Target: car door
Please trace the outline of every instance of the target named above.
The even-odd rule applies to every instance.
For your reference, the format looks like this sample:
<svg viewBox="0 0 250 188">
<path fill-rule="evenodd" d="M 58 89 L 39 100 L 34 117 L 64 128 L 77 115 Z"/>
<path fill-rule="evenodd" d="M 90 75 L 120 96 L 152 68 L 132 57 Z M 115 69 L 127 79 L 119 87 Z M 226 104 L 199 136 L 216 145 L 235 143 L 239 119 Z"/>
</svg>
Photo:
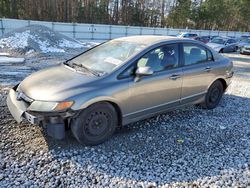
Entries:
<svg viewBox="0 0 250 188">
<path fill-rule="evenodd" d="M 130 97 L 128 102 L 130 107 L 130 113 L 126 115 L 131 119 L 153 113 L 163 110 L 169 106 L 174 105 L 179 102 L 181 96 L 182 74 L 182 69 L 179 65 L 179 44 L 171 44 L 158 47 L 144 55 L 135 62 L 135 70 L 139 67 L 143 67 L 147 66 L 152 68 L 154 72 L 152 75 L 148 76 L 141 77 L 139 81 L 135 82 L 133 78 L 129 83 Z"/>
<path fill-rule="evenodd" d="M 228 39 L 225 45 L 227 46 L 223 49 L 226 49 L 223 51 L 227 52 L 231 52 L 235 51 L 236 47 L 236 41 L 233 39 Z"/>
<path fill-rule="evenodd" d="M 182 61 L 183 67 L 183 80 L 181 98 L 181 102 L 184 103 L 196 100 L 206 93 L 207 89 L 211 83 L 215 76 L 214 72 L 214 68 L 215 64 L 213 60 L 212 53 L 206 48 L 198 44 L 188 43 L 184 43 L 183 46 L 182 51 L 183 63 Z"/>
</svg>

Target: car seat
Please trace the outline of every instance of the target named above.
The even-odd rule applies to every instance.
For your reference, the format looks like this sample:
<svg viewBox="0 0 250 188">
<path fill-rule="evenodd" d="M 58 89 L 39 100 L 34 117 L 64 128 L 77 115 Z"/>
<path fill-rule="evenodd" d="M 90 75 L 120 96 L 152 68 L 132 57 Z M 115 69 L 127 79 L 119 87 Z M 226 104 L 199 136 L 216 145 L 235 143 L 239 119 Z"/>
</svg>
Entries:
<svg viewBox="0 0 250 188">
<path fill-rule="evenodd" d="M 148 55 L 148 59 L 145 66 L 149 66 L 150 67 L 155 71 L 159 71 L 163 69 L 163 66 L 161 64 L 161 60 L 159 58 L 159 54 L 157 53 L 152 53 Z"/>
<path fill-rule="evenodd" d="M 200 62 L 203 58 L 201 54 L 201 50 L 198 48 L 193 48 L 190 50 L 190 54 L 188 59 L 190 60 L 186 63 L 191 64 L 192 64 Z"/>
<path fill-rule="evenodd" d="M 175 51 L 173 48 L 167 47 L 168 48 L 163 48 L 164 56 L 161 62 L 161 65 L 165 68 L 163 69 L 167 69 L 175 67 L 177 63 L 177 59 Z"/>
</svg>

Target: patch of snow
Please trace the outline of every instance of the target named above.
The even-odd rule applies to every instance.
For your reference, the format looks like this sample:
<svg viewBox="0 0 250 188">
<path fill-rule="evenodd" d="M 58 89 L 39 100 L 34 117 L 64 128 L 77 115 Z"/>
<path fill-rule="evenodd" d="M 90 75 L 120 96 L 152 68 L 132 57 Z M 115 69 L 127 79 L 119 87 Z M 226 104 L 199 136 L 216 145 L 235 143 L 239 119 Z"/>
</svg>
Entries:
<svg viewBox="0 0 250 188">
<path fill-rule="evenodd" d="M 29 39 L 32 40 L 38 44 L 40 49 L 42 53 L 47 53 L 52 52 L 61 53 L 65 52 L 63 49 L 52 46 L 51 46 L 47 40 L 43 41 L 36 35 L 31 35 L 29 30 L 19 33 L 15 33 L 14 36 L 11 36 L 7 38 L 0 39 L 0 48 L 7 47 L 11 49 L 26 49 L 24 48 L 28 47 L 28 41 Z"/>
<path fill-rule="evenodd" d="M 0 63 L 22 63 L 26 60 L 23 58 L 17 58 L 4 56 L 0 56 Z"/>
<path fill-rule="evenodd" d="M 0 39 L 0 48 L 9 47 L 7 48 L 14 49 L 21 48 L 23 49 L 27 47 L 28 45 L 28 40 L 30 37 L 30 31 L 28 30 L 20 33 L 16 33 L 12 36 L 5 38 Z"/>
<path fill-rule="evenodd" d="M 60 48 L 55 47 L 50 45 L 48 41 L 46 39 L 45 41 L 37 40 L 37 37 L 33 39 L 39 44 L 39 47 L 42 53 L 53 53 L 53 52 L 57 53 L 61 53 L 65 52 L 65 50 Z"/>
<path fill-rule="evenodd" d="M 101 42 L 89 41 L 83 41 L 81 42 L 85 48 L 91 48 L 97 45 L 101 44 Z"/>
<path fill-rule="evenodd" d="M 29 57 L 31 55 L 35 52 L 33 49 L 30 50 L 25 53 L 25 55 Z"/>
<path fill-rule="evenodd" d="M 11 71 L 13 72 L 9 72 L 1 73 L 1 76 L 11 76 L 22 75 L 22 73 L 25 77 L 27 75 L 22 72 L 18 71 Z M 2 84 L 2 83 L 1 82 L 1 84 Z"/>
<path fill-rule="evenodd" d="M 59 42 L 59 47 L 64 48 L 81 48 L 84 46 L 82 44 L 74 41 L 71 41 L 64 39 Z"/>
<path fill-rule="evenodd" d="M 26 54 L 31 55 L 35 53 L 40 53 L 44 54 L 49 53 L 65 53 L 65 51 L 73 50 L 73 52 L 76 50 L 82 50 L 85 46 L 79 42 L 75 40 L 53 31 L 47 27 L 36 25 L 32 25 L 32 26 L 21 28 L 7 34 L 2 38 L 0 40 L 0 50 L 4 52 L 8 51 L 19 52 L 26 55 Z"/>
<path fill-rule="evenodd" d="M 8 53 L 2 52 L 4 53 L 0 53 L 0 56 L 10 56 L 10 54 Z"/>
</svg>

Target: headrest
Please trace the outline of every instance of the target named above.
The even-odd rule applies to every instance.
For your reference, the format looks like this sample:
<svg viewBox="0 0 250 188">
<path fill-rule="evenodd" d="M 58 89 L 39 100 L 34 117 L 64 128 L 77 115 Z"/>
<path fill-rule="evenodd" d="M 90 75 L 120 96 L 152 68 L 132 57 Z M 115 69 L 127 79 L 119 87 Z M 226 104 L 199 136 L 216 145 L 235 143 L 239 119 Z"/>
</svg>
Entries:
<svg viewBox="0 0 250 188">
<path fill-rule="evenodd" d="M 191 56 L 192 55 L 196 55 L 195 56 L 201 55 L 201 50 L 198 48 L 192 48 L 190 51 Z"/>
<path fill-rule="evenodd" d="M 149 55 L 148 58 L 148 59 L 153 60 L 151 59 L 155 60 L 159 59 L 159 55 L 155 53 L 153 53 Z"/>
<path fill-rule="evenodd" d="M 163 50 L 164 54 L 173 55 L 174 53 L 173 52 L 173 48 L 171 47 L 163 47 Z"/>
</svg>

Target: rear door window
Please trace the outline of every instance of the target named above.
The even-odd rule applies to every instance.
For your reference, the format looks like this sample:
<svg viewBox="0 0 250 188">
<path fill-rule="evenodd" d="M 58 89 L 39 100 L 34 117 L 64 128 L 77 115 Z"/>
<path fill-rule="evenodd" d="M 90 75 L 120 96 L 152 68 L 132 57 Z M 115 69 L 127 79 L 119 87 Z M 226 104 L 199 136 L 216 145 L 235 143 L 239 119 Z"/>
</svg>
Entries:
<svg viewBox="0 0 250 188">
<path fill-rule="evenodd" d="M 183 49 L 184 61 L 184 65 L 186 66 L 201 63 L 209 61 L 212 61 L 213 59 L 212 53 L 207 49 L 204 47 L 198 45 L 192 44 L 183 44 Z"/>
</svg>

